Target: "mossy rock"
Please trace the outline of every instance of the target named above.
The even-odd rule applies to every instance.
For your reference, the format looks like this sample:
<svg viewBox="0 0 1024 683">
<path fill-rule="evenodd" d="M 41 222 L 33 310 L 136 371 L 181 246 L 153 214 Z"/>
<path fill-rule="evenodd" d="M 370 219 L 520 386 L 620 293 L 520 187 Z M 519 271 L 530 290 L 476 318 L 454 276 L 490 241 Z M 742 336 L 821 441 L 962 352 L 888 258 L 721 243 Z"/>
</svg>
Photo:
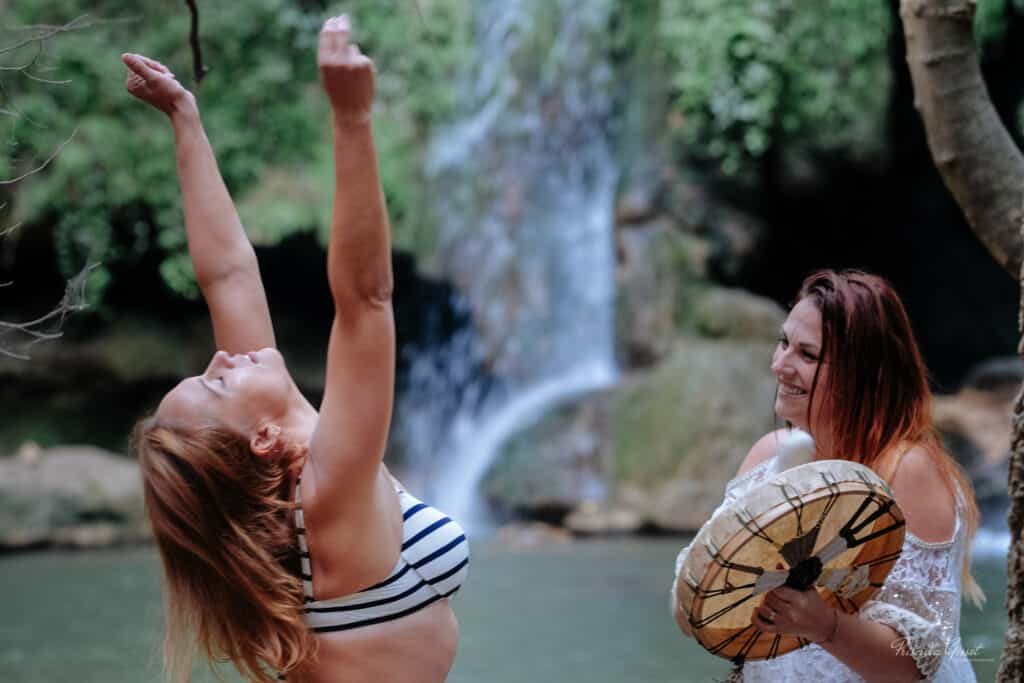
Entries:
<svg viewBox="0 0 1024 683">
<path fill-rule="evenodd" d="M 656 369 L 629 378 L 616 392 L 611 410 L 616 487 L 630 505 L 641 508 L 650 523 L 663 528 L 685 530 L 699 527 L 719 501 L 726 482 L 732 477 L 754 441 L 773 428 L 773 400 L 775 383 L 768 369 L 773 344 L 758 340 L 710 340 L 684 337 L 676 342 L 670 355 Z"/>
<path fill-rule="evenodd" d="M 713 287 L 701 293 L 695 300 L 692 310 L 692 325 L 696 332 L 704 337 L 771 341 L 777 338 L 786 316 L 785 310 L 774 301 L 740 289 Z"/>
<path fill-rule="evenodd" d="M 654 368 L 628 375 L 617 387 L 576 400 L 552 411 L 508 442 L 483 483 L 485 496 L 503 507 L 525 516 L 559 522 L 569 510 L 597 504 L 598 508 L 628 512 L 645 526 L 673 530 L 691 530 L 700 527 L 720 500 L 724 487 L 754 442 L 773 427 L 774 380 L 768 370 L 773 344 L 762 340 L 710 340 L 690 336 L 676 340 L 665 360 Z"/>
</svg>

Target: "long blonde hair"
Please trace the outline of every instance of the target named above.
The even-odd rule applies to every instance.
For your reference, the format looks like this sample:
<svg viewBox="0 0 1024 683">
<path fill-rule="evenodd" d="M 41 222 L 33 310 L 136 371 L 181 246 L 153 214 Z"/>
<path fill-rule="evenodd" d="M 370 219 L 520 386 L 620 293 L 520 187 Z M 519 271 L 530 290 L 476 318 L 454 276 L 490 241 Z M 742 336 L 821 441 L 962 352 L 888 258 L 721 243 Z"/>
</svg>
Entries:
<svg viewBox="0 0 1024 683">
<path fill-rule="evenodd" d="M 978 607 L 984 602 L 984 595 L 970 572 L 970 545 L 979 523 L 979 513 L 969 477 L 945 449 L 932 420 L 932 399 L 926 366 L 915 339 L 906 310 L 892 286 L 881 277 L 855 270 L 820 270 L 805 278 L 796 300 L 810 299 L 822 315 L 822 361 L 830 366 L 826 387 L 818 387 L 820 364 L 811 387 L 811 403 L 818 389 L 841 399 L 831 402 L 830 417 L 837 437 L 831 446 L 832 457 L 856 458 L 860 463 L 876 469 L 885 455 L 906 449 L 908 445 L 921 446 L 942 474 L 952 494 L 958 487 L 964 498 L 968 542 L 961 571 L 963 594 Z"/>
<path fill-rule="evenodd" d="M 211 661 L 230 661 L 246 679 L 267 683 L 277 681 L 276 672 L 286 673 L 316 655 L 316 641 L 302 618 L 303 591 L 289 490 L 289 457 L 254 457 L 244 436 L 217 424 L 190 426 L 165 422 L 152 417 L 141 420 L 133 431 L 133 448 L 140 462 L 146 510 L 156 539 L 163 564 L 166 623 L 163 667 L 173 682 L 189 681 L 194 657 L 199 650 Z"/>
</svg>

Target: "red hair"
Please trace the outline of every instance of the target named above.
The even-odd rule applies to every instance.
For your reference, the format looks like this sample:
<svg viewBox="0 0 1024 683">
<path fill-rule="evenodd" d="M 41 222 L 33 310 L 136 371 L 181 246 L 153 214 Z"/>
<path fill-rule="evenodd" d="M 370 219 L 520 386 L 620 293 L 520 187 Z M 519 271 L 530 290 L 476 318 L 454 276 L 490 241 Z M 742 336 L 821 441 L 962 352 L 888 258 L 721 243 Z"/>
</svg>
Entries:
<svg viewBox="0 0 1024 683">
<path fill-rule="evenodd" d="M 909 317 L 893 287 L 884 278 L 855 270 L 820 270 L 807 277 L 799 290 L 796 301 L 809 300 L 820 310 L 822 321 L 821 361 L 812 383 L 809 404 L 813 405 L 822 364 L 829 364 L 823 389 L 829 399 L 823 408 L 832 440 L 822 444 L 824 457 L 852 460 L 876 470 L 883 456 L 904 452 L 913 446 L 921 447 L 940 470 L 952 495 L 958 485 L 965 501 L 969 543 L 978 526 L 978 511 L 969 477 L 945 450 L 932 418 L 932 399 L 926 366 L 914 337 Z M 968 544 L 962 575 L 964 592 L 976 605 L 984 598 L 970 573 L 970 549 Z"/>
<path fill-rule="evenodd" d="M 289 672 L 315 656 L 317 644 L 302 615 L 303 587 L 298 565 L 298 551 L 289 492 L 289 461 L 285 458 L 257 458 L 252 455 L 247 438 L 220 425 L 187 425 L 166 423 L 152 417 L 138 422 L 133 435 L 133 446 L 140 462 L 146 511 L 156 539 L 163 565 L 167 630 L 164 645 L 165 671 L 174 683 L 190 680 L 193 656 L 197 649 L 211 661 L 231 661 L 247 680 L 268 683 L 278 680 L 274 671 Z"/>
</svg>

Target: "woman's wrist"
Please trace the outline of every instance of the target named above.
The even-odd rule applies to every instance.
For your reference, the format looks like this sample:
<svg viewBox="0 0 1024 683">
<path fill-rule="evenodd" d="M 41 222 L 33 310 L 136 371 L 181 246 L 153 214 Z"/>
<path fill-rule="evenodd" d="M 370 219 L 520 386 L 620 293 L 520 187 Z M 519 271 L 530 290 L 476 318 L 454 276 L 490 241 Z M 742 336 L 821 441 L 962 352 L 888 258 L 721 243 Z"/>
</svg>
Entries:
<svg viewBox="0 0 1024 683">
<path fill-rule="evenodd" d="M 827 630 L 824 630 L 821 638 L 816 640 L 812 640 L 813 643 L 821 645 L 833 643 L 835 640 L 838 632 L 839 624 L 839 612 L 834 606 L 831 610 L 832 616 L 831 620 L 827 621 Z"/>
<path fill-rule="evenodd" d="M 174 98 L 170 103 L 165 112 L 172 120 L 177 118 L 186 117 L 192 117 L 198 115 L 198 108 L 196 100 L 193 94 L 186 89 L 182 94 Z"/>
<path fill-rule="evenodd" d="M 341 131 L 353 130 L 356 131 L 368 130 L 371 128 L 372 118 L 370 112 L 360 113 L 335 109 L 332 109 L 332 120 L 335 129 Z"/>
</svg>

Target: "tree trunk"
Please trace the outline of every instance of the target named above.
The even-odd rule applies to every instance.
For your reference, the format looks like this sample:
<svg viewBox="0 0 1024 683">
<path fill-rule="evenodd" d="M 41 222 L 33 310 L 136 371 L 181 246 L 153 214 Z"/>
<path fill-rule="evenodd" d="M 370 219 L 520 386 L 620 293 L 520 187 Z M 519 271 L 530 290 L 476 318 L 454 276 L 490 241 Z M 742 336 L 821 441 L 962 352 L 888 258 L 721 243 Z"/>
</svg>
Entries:
<svg viewBox="0 0 1024 683">
<path fill-rule="evenodd" d="M 1008 560 L 1008 589 L 1006 603 L 1009 618 L 1005 647 L 997 677 L 997 683 L 1017 683 L 1024 680 L 1024 546 L 1024 471 L 1024 390 L 1018 396 L 1014 405 L 1012 451 L 1009 475 L 1009 492 L 1011 507 L 1008 521 L 1011 538 Z"/>
<path fill-rule="evenodd" d="M 1020 274 L 1022 247 L 1020 229 L 1024 211 L 1024 158 L 997 115 L 982 78 L 973 36 L 973 15 L 977 0 L 901 0 L 901 15 L 907 47 L 907 57 L 915 92 L 915 105 L 924 120 L 932 158 L 975 232 L 998 263 L 1015 277 Z"/>
<path fill-rule="evenodd" d="M 998 117 L 983 81 L 973 35 L 973 18 L 977 0 L 900 0 L 900 10 L 907 48 L 907 58 L 915 93 L 915 105 L 923 118 L 932 158 L 974 231 L 998 263 L 1024 285 L 1021 263 L 1024 250 L 1024 158 Z M 1008 484 L 1011 507 L 1008 521 L 1011 539 L 1008 561 L 1007 607 L 1009 620 L 1005 647 L 997 679 L 998 683 L 1019 683 L 1024 677 L 1024 532 L 1024 391 L 1020 392 L 1014 406 L 1012 451 Z M 1019 325 L 1024 325 L 1024 299 L 1022 295 Z M 1024 337 L 1017 351 L 1024 357 Z"/>
</svg>

